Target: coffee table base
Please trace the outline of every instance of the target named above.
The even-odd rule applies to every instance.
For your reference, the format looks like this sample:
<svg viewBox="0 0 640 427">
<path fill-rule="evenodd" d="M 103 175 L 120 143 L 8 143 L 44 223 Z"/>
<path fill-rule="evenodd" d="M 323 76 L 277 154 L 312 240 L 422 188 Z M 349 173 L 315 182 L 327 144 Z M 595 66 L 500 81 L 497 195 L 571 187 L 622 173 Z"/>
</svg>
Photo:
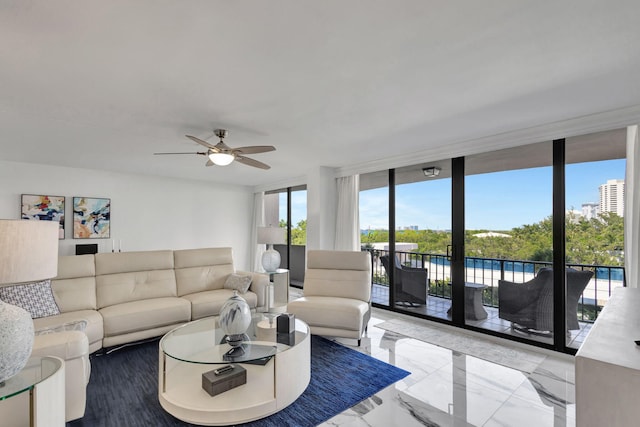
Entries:
<svg viewBox="0 0 640 427">
<path fill-rule="evenodd" d="M 297 344 L 288 350 L 278 353 L 264 366 L 248 364 L 241 364 L 247 371 L 247 380 L 246 384 L 212 397 L 201 386 L 201 374 L 211 370 L 220 365 L 195 364 L 179 361 L 166 356 L 163 351 L 159 349 L 159 388 L 158 395 L 161 406 L 169 413 L 179 419 L 192 424 L 213 426 L 243 423 L 266 417 L 285 408 L 292 403 L 304 392 L 310 381 L 310 334 L 307 334 L 303 342 Z"/>
</svg>

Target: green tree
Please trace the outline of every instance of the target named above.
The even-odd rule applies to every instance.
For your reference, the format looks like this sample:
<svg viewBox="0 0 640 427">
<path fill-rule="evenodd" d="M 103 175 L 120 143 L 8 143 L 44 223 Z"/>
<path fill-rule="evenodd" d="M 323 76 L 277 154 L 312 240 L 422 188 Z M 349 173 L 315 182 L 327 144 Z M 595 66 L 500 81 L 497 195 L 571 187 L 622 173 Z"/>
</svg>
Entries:
<svg viewBox="0 0 640 427">
<path fill-rule="evenodd" d="M 566 220 L 566 259 L 568 263 L 576 264 L 620 266 L 624 264 L 623 250 L 624 234 L 624 219 L 613 213 L 605 213 L 596 218 L 588 220 L 582 217 L 569 214 Z M 538 222 L 499 232 L 511 237 L 492 236 L 480 237 L 476 235 L 490 230 L 467 230 L 465 236 L 465 256 L 516 260 L 553 262 L 553 228 L 552 217 L 550 216 Z M 428 230 L 398 230 L 396 234 L 396 242 L 418 243 L 418 248 L 415 252 L 445 255 L 451 240 L 451 232 Z M 362 246 L 372 247 L 372 243 L 389 241 L 389 230 L 372 230 L 361 235 Z"/>
</svg>

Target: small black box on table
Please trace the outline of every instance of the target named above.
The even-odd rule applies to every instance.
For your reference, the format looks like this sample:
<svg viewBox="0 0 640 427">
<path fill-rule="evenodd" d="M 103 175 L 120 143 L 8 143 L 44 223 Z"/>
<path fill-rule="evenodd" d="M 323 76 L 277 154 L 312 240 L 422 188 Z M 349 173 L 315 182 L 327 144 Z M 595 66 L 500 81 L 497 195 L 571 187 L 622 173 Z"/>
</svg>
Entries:
<svg viewBox="0 0 640 427">
<path fill-rule="evenodd" d="M 222 393 L 244 384 L 246 384 L 246 369 L 238 365 L 226 365 L 204 373 L 202 375 L 202 387 L 209 395 L 214 396 Z"/>
<path fill-rule="evenodd" d="M 295 331 L 295 315 L 288 313 L 282 313 L 277 318 L 276 330 L 278 334 L 289 334 Z"/>
</svg>

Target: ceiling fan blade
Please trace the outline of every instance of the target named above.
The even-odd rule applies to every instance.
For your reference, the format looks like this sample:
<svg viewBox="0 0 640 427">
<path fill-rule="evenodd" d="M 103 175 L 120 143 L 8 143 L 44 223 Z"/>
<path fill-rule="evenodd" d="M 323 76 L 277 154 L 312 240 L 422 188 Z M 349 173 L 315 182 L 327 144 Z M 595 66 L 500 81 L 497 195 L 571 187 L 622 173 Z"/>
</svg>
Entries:
<svg viewBox="0 0 640 427">
<path fill-rule="evenodd" d="M 197 143 L 210 149 L 217 150 L 219 149 L 215 146 L 205 141 L 193 136 L 189 135 L 184 135 L 188 138 Z"/>
<path fill-rule="evenodd" d="M 241 163 L 246 165 L 251 166 L 262 169 L 270 169 L 270 166 L 266 164 L 250 158 L 245 157 L 238 155 L 237 154 L 235 160 Z"/>
<path fill-rule="evenodd" d="M 187 154 L 194 155 L 192 154 L 201 155 L 205 155 L 208 153 L 202 152 L 162 152 L 160 153 L 152 153 L 155 155 L 176 155 Z"/>
<path fill-rule="evenodd" d="M 213 166 L 215 165 L 209 158 L 208 160 L 205 165 L 205 166 L 210 167 L 208 166 Z"/>
<path fill-rule="evenodd" d="M 274 146 L 244 146 L 246 147 L 241 147 L 233 149 L 234 152 L 241 154 L 255 154 L 268 152 L 272 151 L 276 151 Z"/>
</svg>

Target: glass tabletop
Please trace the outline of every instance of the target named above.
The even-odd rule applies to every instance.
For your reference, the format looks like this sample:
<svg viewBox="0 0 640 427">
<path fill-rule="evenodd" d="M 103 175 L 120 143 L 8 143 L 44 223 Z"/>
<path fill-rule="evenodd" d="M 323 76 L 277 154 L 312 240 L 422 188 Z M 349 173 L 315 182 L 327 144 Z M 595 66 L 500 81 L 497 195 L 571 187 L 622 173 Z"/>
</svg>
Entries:
<svg viewBox="0 0 640 427">
<path fill-rule="evenodd" d="M 25 367 L 18 373 L 9 379 L 5 380 L 4 384 L 0 385 L 0 401 L 4 400 L 29 390 L 39 383 L 50 377 L 60 369 L 62 362 L 60 359 L 51 357 L 31 357 L 28 361 Z"/>
<path fill-rule="evenodd" d="M 231 362 L 242 363 L 265 363 L 276 354 L 287 350 L 299 343 L 310 333 L 307 325 L 300 320 L 296 319 L 295 324 L 295 331 L 290 334 L 271 334 L 276 340 L 259 340 L 256 335 L 258 327 L 267 327 L 270 323 L 275 330 L 276 319 L 274 315 L 265 313 L 254 313 L 252 317 L 252 321 L 240 346 L 232 348 L 225 340 L 226 336 L 220 327 L 218 321 L 218 317 L 208 317 L 185 324 L 167 333 L 160 341 L 160 347 L 166 356 L 189 363 L 206 364 L 226 364 Z"/>
</svg>

